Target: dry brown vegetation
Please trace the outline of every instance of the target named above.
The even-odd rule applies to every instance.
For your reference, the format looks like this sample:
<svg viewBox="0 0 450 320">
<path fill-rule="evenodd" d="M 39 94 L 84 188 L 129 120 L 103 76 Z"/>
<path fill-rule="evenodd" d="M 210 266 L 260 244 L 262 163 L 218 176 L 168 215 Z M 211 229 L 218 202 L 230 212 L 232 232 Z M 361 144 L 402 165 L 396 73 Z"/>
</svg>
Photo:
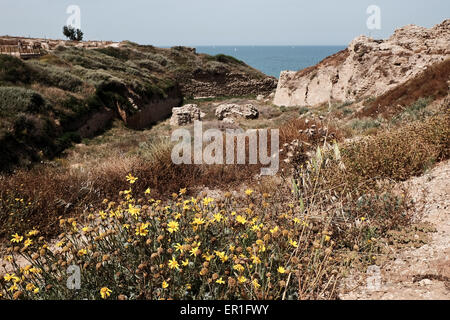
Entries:
<svg viewBox="0 0 450 320">
<path fill-rule="evenodd" d="M 433 99 L 437 99 L 442 98 L 448 95 L 449 89 L 448 81 L 450 80 L 450 58 L 442 62 L 431 66 L 419 75 L 408 81 L 405 84 L 398 86 L 370 102 L 369 106 L 356 114 L 358 118 L 367 117 L 377 117 L 378 115 L 389 118 L 403 111 L 404 107 L 411 105 L 421 98 L 433 97 Z"/>
<path fill-rule="evenodd" d="M 147 188 L 151 188 L 155 196 L 165 199 L 182 188 L 187 187 L 192 191 L 203 187 L 223 189 L 229 190 L 242 184 L 253 180 L 255 175 L 260 173 L 261 165 L 174 165 L 171 159 L 172 144 L 162 140 L 153 145 L 150 156 L 144 157 L 137 155 L 121 155 L 114 153 L 110 156 L 92 164 L 83 170 L 79 170 L 57 166 L 37 166 L 29 170 L 19 170 L 14 174 L 2 177 L 2 182 L 0 188 L 0 208 L 2 212 L 7 213 L 0 216 L 1 225 L 0 236 L 5 236 L 12 226 L 16 230 L 21 231 L 31 225 L 38 225 L 44 234 L 50 235 L 55 233 L 58 227 L 55 221 L 58 216 L 77 215 L 97 206 L 106 198 L 113 199 L 117 196 L 119 191 L 126 189 L 127 184 L 123 177 L 130 173 L 140 176 L 140 180 L 133 186 L 137 192 L 144 192 Z M 336 129 L 330 128 L 326 131 L 322 129 L 323 124 L 313 121 L 306 123 L 304 119 L 294 119 L 284 124 L 280 129 L 280 143 L 288 143 L 295 139 L 304 140 L 303 152 L 307 152 L 324 141 L 326 136 L 335 139 L 340 139 L 340 135 Z M 24 211 L 21 202 L 14 199 L 23 199 L 23 203 L 30 203 Z M 309 128 L 315 128 L 314 133 L 310 135 L 305 132 Z"/>
<path fill-rule="evenodd" d="M 341 149 L 341 155 L 346 169 L 331 168 L 325 173 L 327 182 L 324 188 L 336 188 L 342 191 L 346 189 L 351 190 L 358 188 L 365 189 L 373 187 L 381 179 L 390 179 L 396 181 L 404 181 L 412 176 L 421 174 L 435 163 L 450 158 L 450 114 L 448 110 L 428 118 L 424 121 L 418 121 L 390 130 L 385 130 L 356 142 L 345 144 Z"/>
<path fill-rule="evenodd" d="M 171 160 L 171 146 L 163 142 L 153 148 L 151 156 L 144 159 L 136 155 L 119 156 L 113 155 L 82 170 L 49 166 L 38 166 L 30 170 L 20 170 L 11 176 L 2 177 L 0 193 L 2 211 L 1 222 L 3 227 L 0 233 L 3 237 L 12 227 L 16 230 L 26 229 L 28 225 L 38 225 L 44 233 L 50 235 L 57 231 L 56 217 L 80 214 L 93 208 L 102 202 L 104 198 L 114 199 L 120 190 L 126 190 L 127 184 L 123 177 L 130 172 L 141 177 L 134 187 L 137 192 L 142 192 L 150 187 L 156 196 L 164 198 L 184 187 L 188 187 L 191 191 L 205 187 L 230 190 L 246 182 L 251 182 L 260 169 L 260 165 L 212 165 L 174 165 Z M 433 117 L 424 122 L 418 122 L 393 130 L 382 132 L 371 138 L 355 143 L 344 145 L 341 152 L 346 169 L 342 171 L 331 167 L 325 171 L 327 185 L 321 186 L 325 190 L 337 188 L 341 190 L 352 190 L 363 186 L 372 186 L 379 179 L 405 180 L 412 175 L 420 174 L 433 163 L 449 157 L 449 115 L 445 113 Z M 280 145 L 291 142 L 296 139 L 302 141 L 301 156 L 296 158 L 296 162 L 304 162 L 307 158 L 305 154 L 324 142 L 325 138 L 330 141 L 343 139 L 341 133 L 330 126 L 326 131 L 322 122 L 318 121 L 307 122 L 303 119 L 293 119 L 280 128 Z M 30 203 L 24 211 L 19 199 L 26 203 Z M 313 134 L 306 132 L 314 127 Z M 291 166 L 281 162 L 284 168 Z"/>
</svg>

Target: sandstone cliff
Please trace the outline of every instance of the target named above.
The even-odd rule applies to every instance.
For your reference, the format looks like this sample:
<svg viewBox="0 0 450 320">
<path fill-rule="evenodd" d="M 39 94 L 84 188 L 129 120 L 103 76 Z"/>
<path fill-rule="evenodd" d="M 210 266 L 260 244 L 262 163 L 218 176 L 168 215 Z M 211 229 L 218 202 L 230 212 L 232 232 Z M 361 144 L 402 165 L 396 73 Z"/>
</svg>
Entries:
<svg viewBox="0 0 450 320">
<path fill-rule="evenodd" d="M 332 100 L 343 101 L 352 101 L 366 97 L 378 96 L 413 78 L 430 66 L 436 63 L 441 62 L 450 57 L 450 19 L 429 29 L 413 25 L 409 25 L 395 31 L 394 35 L 387 40 L 375 40 L 362 35 L 352 41 L 347 49 L 327 58 L 315 66 L 296 72 L 286 71 L 281 74 L 274 101 L 277 106 L 297 106 L 308 105 L 312 106 Z"/>
</svg>

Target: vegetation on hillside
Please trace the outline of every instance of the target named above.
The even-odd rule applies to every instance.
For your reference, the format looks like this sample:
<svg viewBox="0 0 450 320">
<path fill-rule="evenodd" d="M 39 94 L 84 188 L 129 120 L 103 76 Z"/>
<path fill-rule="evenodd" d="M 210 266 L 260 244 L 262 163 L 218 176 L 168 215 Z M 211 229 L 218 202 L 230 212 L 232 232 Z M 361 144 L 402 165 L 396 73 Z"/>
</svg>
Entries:
<svg viewBox="0 0 450 320">
<path fill-rule="evenodd" d="M 134 103 L 141 106 L 159 99 L 163 100 L 171 96 L 181 101 L 183 97 L 179 87 L 185 78 L 192 78 L 193 73 L 203 70 L 214 75 L 217 70 L 240 71 L 256 78 L 264 78 L 263 74 L 232 58 L 224 56 L 211 57 L 206 55 L 199 55 L 190 49 L 181 47 L 162 49 L 151 46 L 142 46 L 129 42 L 122 43 L 120 48 L 110 47 L 94 49 L 74 48 L 69 41 L 66 47 L 61 46 L 37 59 L 24 61 L 11 56 L 0 55 L 0 87 L 2 99 L 1 104 L 0 140 L 2 153 L 8 155 L 0 159 L 0 171 L 10 170 L 16 165 L 26 165 L 37 160 L 51 159 L 75 141 L 80 139 L 78 130 L 91 115 L 106 108 L 116 111 L 118 117 L 120 107 L 121 117 L 128 117 L 138 112 Z M 105 126 L 100 126 L 96 131 L 101 133 Z M 32 136 L 25 132 L 34 132 Z M 70 137 L 77 138 L 72 142 Z"/>
</svg>

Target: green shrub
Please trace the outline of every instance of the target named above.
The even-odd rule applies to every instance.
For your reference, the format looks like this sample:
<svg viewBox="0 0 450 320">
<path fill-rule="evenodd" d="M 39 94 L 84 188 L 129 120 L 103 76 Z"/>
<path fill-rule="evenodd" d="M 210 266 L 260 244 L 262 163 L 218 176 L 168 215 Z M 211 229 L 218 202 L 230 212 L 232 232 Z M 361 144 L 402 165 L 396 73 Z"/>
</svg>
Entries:
<svg viewBox="0 0 450 320">
<path fill-rule="evenodd" d="M 305 114 L 309 112 L 309 108 L 304 106 L 300 107 L 299 108 L 299 114 L 301 115 Z"/>
<path fill-rule="evenodd" d="M 141 68 L 147 69 L 149 71 L 162 72 L 163 70 L 158 62 L 148 59 L 141 59 L 143 60 L 138 60 L 135 62 L 138 67 Z"/>
<path fill-rule="evenodd" d="M 105 47 L 107 48 L 94 49 L 99 52 L 100 52 L 105 55 L 124 61 L 127 61 L 129 58 L 129 50 L 125 49 L 121 49 L 112 47 Z"/>
<path fill-rule="evenodd" d="M 432 114 L 430 112 L 426 110 L 427 107 L 433 99 L 431 98 L 420 98 L 414 103 L 410 106 L 405 109 L 404 111 L 392 117 L 391 122 L 395 124 L 399 122 L 400 121 L 408 121 L 422 119 Z"/>
<path fill-rule="evenodd" d="M 353 130 L 360 130 L 362 131 L 375 128 L 379 128 L 381 125 L 381 121 L 377 119 L 367 118 L 363 119 L 355 119 L 350 122 L 350 125 Z"/>
<path fill-rule="evenodd" d="M 244 65 L 246 64 L 242 61 L 234 57 L 227 55 L 221 54 L 219 54 L 217 55 L 212 58 L 219 62 L 229 64 L 233 64 Z"/>
<path fill-rule="evenodd" d="M 45 100 L 39 94 L 32 90 L 26 89 L 19 87 L 0 87 L 0 115 L 3 117 L 14 117 L 17 113 L 21 112 L 30 113 L 36 113 L 46 110 L 46 105 Z"/>
<path fill-rule="evenodd" d="M 160 54 L 148 53 L 145 54 L 146 59 L 154 61 L 157 63 L 161 66 L 165 67 L 169 65 L 169 62 L 167 58 Z"/>
<path fill-rule="evenodd" d="M 80 91 L 83 85 L 83 81 L 78 77 L 73 74 L 70 69 L 67 68 L 49 64 L 45 64 L 35 61 L 37 62 L 32 62 L 33 66 L 36 71 L 36 73 L 32 80 L 41 84 L 44 84 L 48 86 L 60 88 L 60 89 L 73 92 L 77 92 Z"/>
<path fill-rule="evenodd" d="M 7 55 L 0 55 L 0 85 L 2 82 L 11 83 L 22 83 L 26 84 L 30 82 L 31 78 L 34 73 L 34 71 L 21 60 L 15 57 Z"/>
</svg>

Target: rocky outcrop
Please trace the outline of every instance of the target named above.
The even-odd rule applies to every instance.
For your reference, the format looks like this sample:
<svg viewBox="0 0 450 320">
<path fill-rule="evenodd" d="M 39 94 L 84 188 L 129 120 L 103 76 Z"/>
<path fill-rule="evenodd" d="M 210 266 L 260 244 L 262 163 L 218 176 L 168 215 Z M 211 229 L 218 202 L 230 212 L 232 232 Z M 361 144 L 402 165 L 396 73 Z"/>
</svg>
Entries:
<svg viewBox="0 0 450 320">
<path fill-rule="evenodd" d="M 170 125 L 175 126 L 181 126 L 189 124 L 196 120 L 201 120 L 201 119 L 204 115 L 200 110 L 196 104 L 188 104 L 181 107 L 175 108 L 172 109 L 172 116 L 170 120 Z"/>
<path fill-rule="evenodd" d="M 259 115 L 259 111 L 251 104 L 244 105 L 230 104 L 222 104 L 217 107 L 215 113 L 216 117 L 220 120 L 230 119 L 230 118 L 237 117 L 248 119 L 256 119 Z M 230 122 L 230 120 L 225 121 Z"/>
<path fill-rule="evenodd" d="M 274 101 L 277 106 L 296 106 L 305 105 L 314 106 L 331 100 L 346 101 L 353 101 L 365 97 L 378 96 L 413 78 L 430 66 L 450 57 L 450 20 L 445 20 L 444 22 L 430 29 L 412 25 L 407 26 L 397 30 L 388 40 L 375 40 L 365 36 L 361 36 L 352 41 L 348 48 L 324 60 L 317 65 L 297 72 L 287 71 L 281 73 Z"/>
</svg>

